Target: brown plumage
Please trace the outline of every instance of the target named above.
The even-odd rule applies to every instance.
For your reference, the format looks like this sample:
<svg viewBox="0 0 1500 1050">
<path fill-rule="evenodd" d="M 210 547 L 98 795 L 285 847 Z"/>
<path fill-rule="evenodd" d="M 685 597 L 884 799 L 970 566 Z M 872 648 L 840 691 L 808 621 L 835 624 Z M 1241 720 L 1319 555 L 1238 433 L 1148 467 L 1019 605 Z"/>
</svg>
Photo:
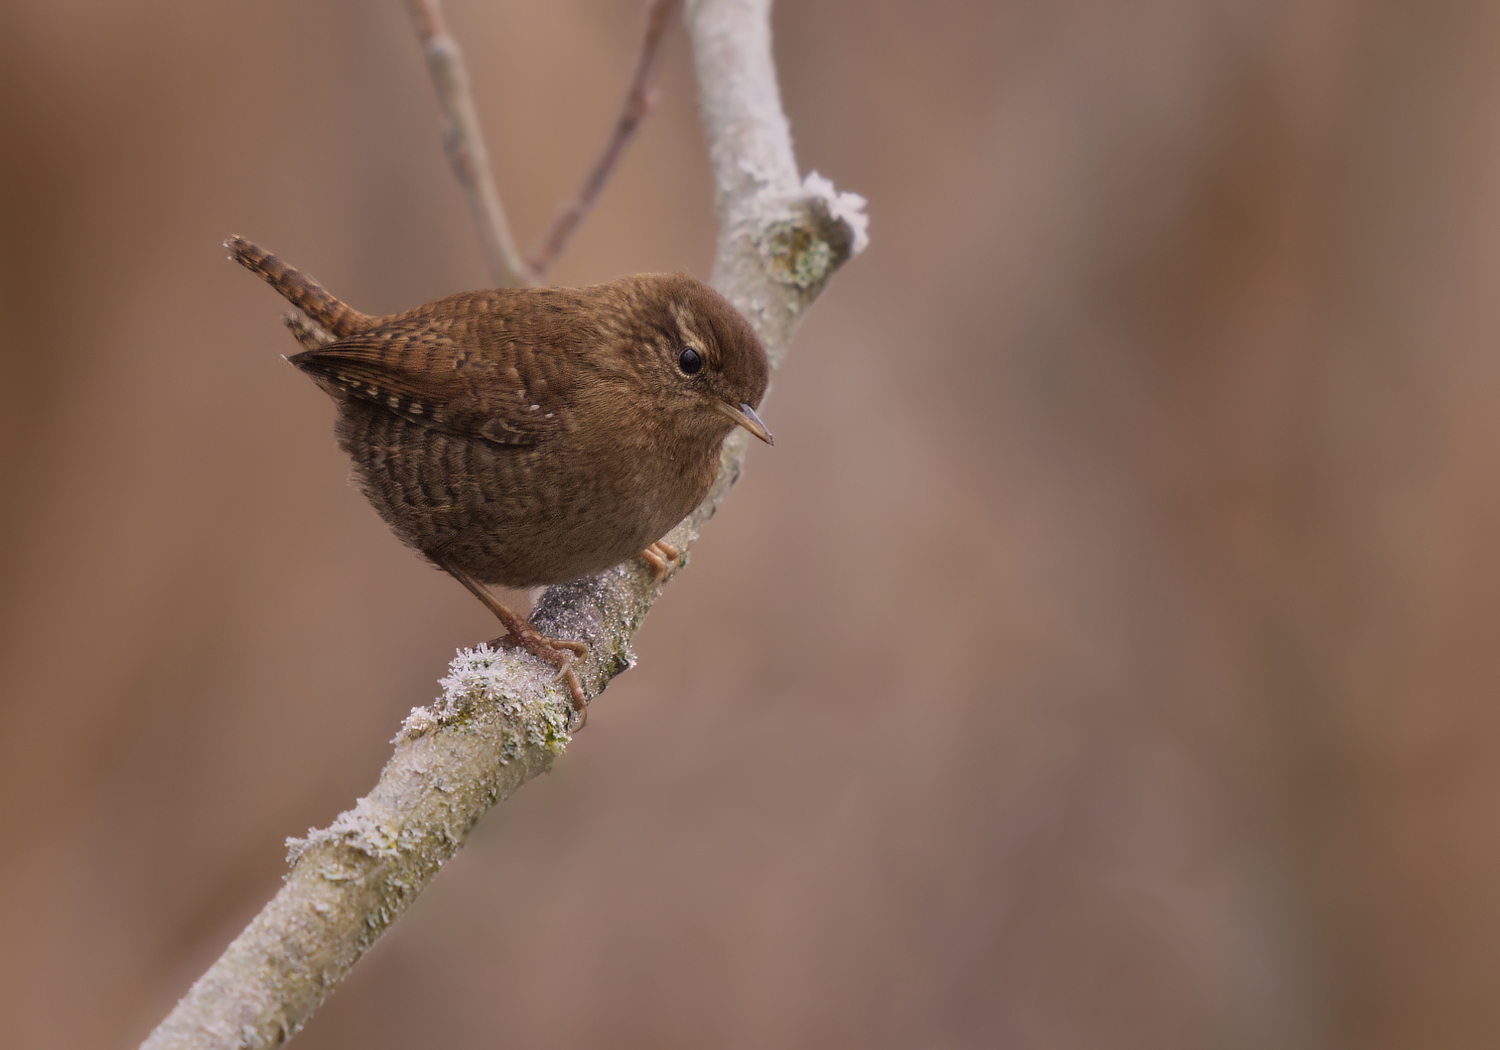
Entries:
<svg viewBox="0 0 1500 1050">
<path fill-rule="evenodd" d="M 329 393 L 340 407 L 336 434 L 373 506 L 401 540 L 461 581 L 495 612 L 516 642 L 559 667 L 581 712 L 583 693 L 568 664 L 581 644 L 545 638 L 488 593 L 485 583 L 528 588 L 593 574 L 643 552 L 660 569 L 657 541 L 703 500 L 716 474 L 721 441 L 739 424 L 769 443 L 772 438 L 755 415 L 769 378 L 766 356 L 752 328 L 717 291 L 686 275 L 643 274 L 585 288 L 517 288 L 461 293 L 386 318 L 360 314 L 260 247 L 236 236 L 225 242 L 233 259 L 261 276 L 306 315 L 289 313 L 285 321 L 306 350 L 288 359 Z"/>
</svg>

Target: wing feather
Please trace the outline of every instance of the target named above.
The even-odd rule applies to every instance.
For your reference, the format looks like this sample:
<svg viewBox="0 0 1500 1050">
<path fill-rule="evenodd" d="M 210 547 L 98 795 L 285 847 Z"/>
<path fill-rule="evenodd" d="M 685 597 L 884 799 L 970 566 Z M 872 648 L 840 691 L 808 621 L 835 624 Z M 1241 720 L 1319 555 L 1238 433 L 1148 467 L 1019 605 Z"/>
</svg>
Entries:
<svg viewBox="0 0 1500 1050">
<path fill-rule="evenodd" d="M 565 425 L 567 398 L 559 377 L 566 372 L 538 358 L 546 351 L 513 343 L 481 350 L 470 332 L 451 333 L 435 329 L 395 325 L 372 328 L 331 344 L 295 355 L 288 360 L 312 377 L 335 398 L 348 397 L 370 402 L 423 426 L 500 445 L 535 445 Z"/>
</svg>

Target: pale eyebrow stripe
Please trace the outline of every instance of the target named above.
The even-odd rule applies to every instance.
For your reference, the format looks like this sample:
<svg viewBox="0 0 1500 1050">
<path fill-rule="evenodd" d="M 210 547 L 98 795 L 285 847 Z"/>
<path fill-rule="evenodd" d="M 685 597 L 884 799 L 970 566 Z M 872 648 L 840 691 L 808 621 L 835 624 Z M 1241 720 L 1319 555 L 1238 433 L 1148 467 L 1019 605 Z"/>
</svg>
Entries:
<svg viewBox="0 0 1500 1050">
<path fill-rule="evenodd" d="M 693 326 L 690 321 L 690 312 L 682 303 L 673 301 L 671 309 L 680 333 L 695 349 L 706 356 L 710 353 L 709 344 Z"/>
</svg>

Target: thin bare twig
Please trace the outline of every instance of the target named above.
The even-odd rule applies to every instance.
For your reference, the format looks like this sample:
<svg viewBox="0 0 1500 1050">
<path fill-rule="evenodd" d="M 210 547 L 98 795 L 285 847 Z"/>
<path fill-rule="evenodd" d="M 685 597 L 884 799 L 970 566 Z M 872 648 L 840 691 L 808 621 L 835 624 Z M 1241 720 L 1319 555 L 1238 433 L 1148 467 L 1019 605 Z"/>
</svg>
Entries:
<svg viewBox="0 0 1500 1050">
<path fill-rule="evenodd" d="M 528 256 L 529 265 L 538 276 L 545 274 L 560 255 L 576 230 L 593 206 L 642 120 L 655 103 L 655 94 L 650 88 L 650 82 L 665 31 L 681 8 L 682 0 L 652 0 L 648 12 L 646 33 L 620 114 L 599 158 L 586 177 L 576 197 L 557 212 L 549 228 Z"/>
<path fill-rule="evenodd" d="M 480 237 L 482 250 L 492 282 L 501 287 L 537 283 L 535 275 L 520 254 L 511 235 L 495 182 L 473 99 L 467 69 L 456 41 L 447 32 L 438 0 L 404 0 L 414 23 L 442 109 L 445 151 L 467 199 Z"/>
</svg>

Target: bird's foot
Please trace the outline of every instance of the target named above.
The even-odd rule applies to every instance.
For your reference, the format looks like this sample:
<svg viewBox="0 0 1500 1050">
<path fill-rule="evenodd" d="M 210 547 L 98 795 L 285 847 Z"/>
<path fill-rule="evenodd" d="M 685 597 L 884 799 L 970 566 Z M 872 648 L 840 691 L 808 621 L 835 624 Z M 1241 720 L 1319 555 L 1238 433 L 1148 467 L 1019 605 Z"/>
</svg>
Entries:
<svg viewBox="0 0 1500 1050">
<path fill-rule="evenodd" d="M 467 572 L 440 557 L 429 554 L 435 563 L 464 584 L 504 625 L 508 634 L 489 643 L 492 647 L 517 646 L 557 668 L 558 672 L 553 680 L 566 682 L 577 719 L 573 732 L 585 725 L 587 698 L 572 667 L 575 658 L 586 657 L 588 646 L 580 641 L 551 638 L 535 630 L 525 618 L 503 604 L 481 583 Z"/>
<path fill-rule="evenodd" d="M 644 549 L 639 555 L 651 568 L 655 585 L 660 585 L 682 556 L 679 549 L 663 540 L 658 540 Z"/>
<path fill-rule="evenodd" d="M 491 647 L 518 647 L 557 668 L 558 672 L 552 680 L 566 682 L 577 721 L 574 731 L 583 727 L 587 717 L 587 698 L 572 667 L 575 658 L 580 659 L 588 654 L 588 646 L 581 641 L 553 638 L 542 634 L 524 623 L 507 626 L 510 632 L 490 642 Z"/>
</svg>

